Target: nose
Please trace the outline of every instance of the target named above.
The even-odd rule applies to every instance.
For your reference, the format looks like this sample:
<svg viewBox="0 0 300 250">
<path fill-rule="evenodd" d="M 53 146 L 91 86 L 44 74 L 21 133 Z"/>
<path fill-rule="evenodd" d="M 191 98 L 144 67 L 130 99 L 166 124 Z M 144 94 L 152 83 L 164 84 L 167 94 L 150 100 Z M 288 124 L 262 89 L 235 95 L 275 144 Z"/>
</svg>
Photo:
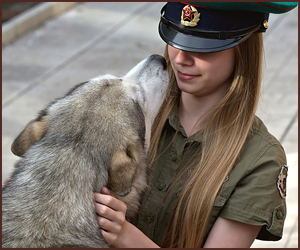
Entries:
<svg viewBox="0 0 300 250">
<path fill-rule="evenodd" d="M 176 48 L 177 52 L 175 59 L 175 62 L 180 65 L 187 66 L 192 66 L 194 63 L 193 57 L 191 56 L 190 52 L 185 51 L 177 49 Z"/>
<path fill-rule="evenodd" d="M 163 56 L 156 54 L 154 54 L 150 56 L 150 60 L 156 60 L 160 62 L 163 66 L 164 69 L 166 69 L 167 65 L 165 58 Z"/>
</svg>

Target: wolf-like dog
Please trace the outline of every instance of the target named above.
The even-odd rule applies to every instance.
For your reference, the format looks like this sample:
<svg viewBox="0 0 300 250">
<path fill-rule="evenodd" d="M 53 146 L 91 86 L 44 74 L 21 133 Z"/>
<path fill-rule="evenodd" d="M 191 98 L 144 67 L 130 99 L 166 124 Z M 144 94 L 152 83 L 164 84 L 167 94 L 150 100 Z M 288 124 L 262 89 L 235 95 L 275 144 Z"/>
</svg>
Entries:
<svg viewBox="0 0 300 250">
<path fill-rule="evenodd" d="M 30 122 L 12 144 L 13 153 L 22 157 L 16 164 L 10 180 L 3 188 L 2 195 L 2 247 L 16 248 L 69 247 L 109 247 L 100 232 L 96 217 L 93 192 L 100 192 L 101 186 L 107 186 L 116 197 L 124 201 L 127 206 L 127 218 L 130 219 L 138 211 L 140 195 L 147 185 L 147 150 L 150 142 L 151 126 L 165 97 L 168 83 L 168 78 L 165 59 L 158 55 L 152 55 L 141 62 L 122 78 L 106 75 L 92 79 L 73 88 L 64 97 L 54 100 L 50 105 L 40 112 L 36 119 Z"/>
</svg>

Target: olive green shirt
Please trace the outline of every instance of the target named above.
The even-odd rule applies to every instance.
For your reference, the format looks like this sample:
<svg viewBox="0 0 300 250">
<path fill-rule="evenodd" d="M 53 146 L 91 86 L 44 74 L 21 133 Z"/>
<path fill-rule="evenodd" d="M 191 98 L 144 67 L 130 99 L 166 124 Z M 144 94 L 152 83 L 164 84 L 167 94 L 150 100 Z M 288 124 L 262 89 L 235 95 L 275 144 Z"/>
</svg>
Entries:
<svg viewBox="0 0 300 250">
<path fill-rule="evenodd" d="M 260 225 L 262 228 L 257 238 L 264 240 L 279 240 L 282 236 L 283 226 L 286 215 L 286 204 L 277 187 L 277 180 L 283 165 L 286 165 L 286 159 L 284 151 L 279 142 L 268 132 L 266 127 L 260 119 L 256 117 L 251 131 L 244 146 L 243 153 L 225 180 L 216 198 L 209 222 L 206 229 L 205 240 L 218 216 L 253 225 Z M 177 111 L 173 111 L 170 115 L 164 127 L 158 148 L 158 152 L 159 158 L 153 165 L 150 170 L 149 177 L 149 186 L 144 194 L 139 213 L 136 219 L 133 223 L 151 239 L 160 246 L 173 210 L 182 187 L 191 173 L 191 169 L 185 169 L 182 177 L 169 189 L 171 183 L 182 166 L 184 168 L 201 146 L 202 130 L 188 138 L 183 128 L 179 123 Z"/>
</svg>

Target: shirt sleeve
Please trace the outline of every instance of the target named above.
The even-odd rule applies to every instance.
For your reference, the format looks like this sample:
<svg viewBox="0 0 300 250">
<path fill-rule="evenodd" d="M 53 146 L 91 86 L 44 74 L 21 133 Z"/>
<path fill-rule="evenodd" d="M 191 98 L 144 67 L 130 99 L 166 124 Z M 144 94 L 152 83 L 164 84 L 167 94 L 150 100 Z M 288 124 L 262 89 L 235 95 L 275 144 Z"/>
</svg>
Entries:
<svg viewBox="0 0 300 250">
<path fill-rule="evenodd" d="M 284 196 L 279 190 L 278 185 L 279 177 L 282 172 L 282 168 L 285 167 L 286 161 L 285 153 L 281 145 L 271 145 L 270 147 L 256 155 L 255 161 L 247 171 L 244 177 L 238 182 L 226 203 L 218 216 L 253 225 L 260 225 L 262 228 L 256 239 L 267 240 L 279 240 L 282 236 L 284 222 L 286 215 L 286 204 Z M 242 161 L 237 164 L 236 168 L 240 164 L 246 164 Z"/>
</svg>

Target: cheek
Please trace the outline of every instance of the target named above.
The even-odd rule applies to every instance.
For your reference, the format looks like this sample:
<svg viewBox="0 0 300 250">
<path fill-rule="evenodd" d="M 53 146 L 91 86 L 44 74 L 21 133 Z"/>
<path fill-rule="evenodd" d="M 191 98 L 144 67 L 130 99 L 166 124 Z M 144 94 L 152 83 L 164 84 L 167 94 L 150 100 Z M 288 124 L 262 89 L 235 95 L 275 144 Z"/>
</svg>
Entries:
<svg viewBox="0 0 300 250">
<path fill-rule="evenodd" d="M 225 61 L 226 69 L 229 75 L 228 76 L 228 77 L 232 76 L 233 73 L 235 69 L 235 52 L 234 48 L 231 48 L 228 52 L 227 60 Z"/>
<path fill-rule="evenodd" d="M 229 56 L 225 57 L 212 67 L 211 72 L 220 78 L 226 80 L 232 77 L 233 73 L 235 69 L 235 59 L 234 55 L 227 55 Z"/>
</svg>

